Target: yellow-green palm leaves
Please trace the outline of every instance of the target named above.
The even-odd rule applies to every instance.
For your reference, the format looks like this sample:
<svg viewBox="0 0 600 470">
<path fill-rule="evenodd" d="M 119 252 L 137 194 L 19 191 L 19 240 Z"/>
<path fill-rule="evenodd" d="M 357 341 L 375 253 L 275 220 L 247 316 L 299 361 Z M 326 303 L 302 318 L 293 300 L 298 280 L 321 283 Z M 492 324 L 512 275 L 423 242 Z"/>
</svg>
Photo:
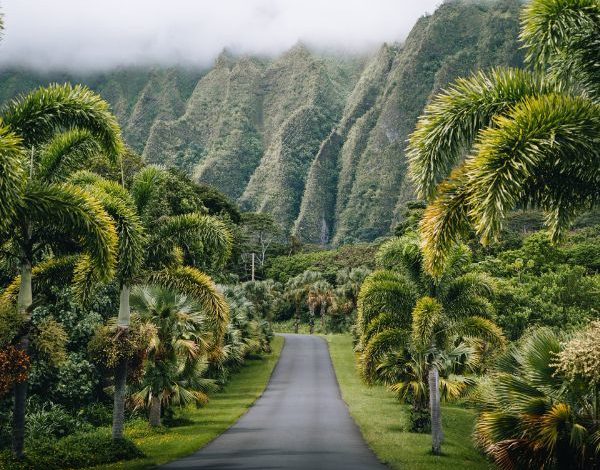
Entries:
<svg viewBox="0 0 600 470">
<path fill-rule="evenodd" d="M 422 353 L 441 351 L 454 348 L 453 342 L 458 338 L 477 338 L 497 346 L 502 345 L 504 340 L 501 330 L 492 321 L 493 308 L 490 301 L 494 291 L 493 284 L 489 278 L 478 274 L 466 272 L 470 261 L 468 249 L 463 246 L 453 248 L 445 270 L 439 278 L 433 278 L 424 270 L 422 257 L 419 250 L 420 240 L 412 234 L 400 238 L 392 239 L 382 245 L 377 254 L 378 265 L 389 269 L 376 271 L 366 278 L 359 295 L 358 314 L 355 331 L 358 337 L 357 349 L 360 353 L 360 369 L 364 379 L 370 382 L 378 381 L 378 366 L 387 353 L 407 349 Z"/>
<path fill-rule="evenodd" d="M 420 195 L 431 199 L 421 224 L 426 269 L 435 275 L 440 274 L 452 246 L 473 229 L 485 244 L 498 237 L 506 213 L 518 205 L 539 207 L 547 212 L 546 221 L 554 240 L 558 240 L 576 215 L 600 202 L 600 110 L 599 96 L 600 3 L 596 0 L 534 0 L 524 8 L 522 38 L 529 49 L 528 59 L 534 70 L 500 69 L 479 73 L 467 79 L 461 79 L 433 99 L 421 117 L 411 137 L 408 150 L 411 174 Z"/>
<path fill-rule="evenodd" d="M 110 280 L 114 272 L 117 235 L 112 221 L 100 202 L 84 189 L 64 182 L 67 176 L 83 163 L 86 156 L 101 150 L 109 157 L 116 161 L 123 149 L 120 129 L 106 102 L 85 87 L 65 85 L 53 85 L 17 98 L 0 110 L 0 187 L 2 194 L 0 205 L 0 246 L 18 262 L 20 273 L 17 301 L 18 310 L 24 325 L 24 333 L 19 339 L 19 347 L 26 352 L 29 346 L 28 325 L 33 299 L 34 276 L 43 277 L 44 269 L 32 270 L 35 265 L 57 255 L 76 253 L 80 254 L 74 278 L 79 282 L 91 276 L 104 281 Z M 13 437 L 13 451 L 18 458 L 23 452 L 27 383 L 15 386 L 15 401 Z M 16 293 L 16 283 L 6 297 Z M 42 267 L 52 268 L 48 263 Z"/>
</svg>

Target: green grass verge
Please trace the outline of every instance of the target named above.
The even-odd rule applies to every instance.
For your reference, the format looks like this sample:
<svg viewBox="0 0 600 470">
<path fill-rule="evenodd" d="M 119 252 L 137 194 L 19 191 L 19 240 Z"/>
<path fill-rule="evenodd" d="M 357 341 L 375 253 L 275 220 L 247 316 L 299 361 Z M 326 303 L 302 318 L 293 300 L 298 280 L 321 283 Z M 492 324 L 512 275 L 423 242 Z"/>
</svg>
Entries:
<svg viewBox="0 0 600 470">
<path fill-rule="evenodd" d="M 361 381 L 356 371 L 351 335 L 325 335 L 343 397 L 349 408 L 351 414 L 358 425 L 366 441 L 378 457 L 382 461 L 394 469 L 413 470 L 488 469 L 493 467 L 473 446 L 471 437 L 475 420 L 475 413 L 470 409 L 448 406 L 443 407 L 443 422 L 445 437 L 442 456 L 435 456 L 430 453 L 432 437 L 428 434 L 419 434 L 407 432 L 409 412 L 408 406 L 399 404 L 395 397 L 382 386 L 369 387 Z"/>
<path fill-rule="evenodd" d="M 239 419 L 264 391 L 279 357 L 284 341 L 283 337 L 276 336 L 273 341 L 273 352 L 258 359 L 248 359 L 242 369 L 233 375 L 230 381 L 223 390 L 211 396 L 210 401 L 206 407 L 199 409 L 192 407 L 186 409 L 178 416 L 188 421 L 184 425 L 153 430 L 144 422 L 136 422 L 127 428 L 125 433 L 146 456 L 145 458 L 111 464 L 107 466 L 95 467 L 97 469 L 120 469 L 135 470 L 147 468 L 190 455 L 207 444 L 230 427 Z"/>
</svg>

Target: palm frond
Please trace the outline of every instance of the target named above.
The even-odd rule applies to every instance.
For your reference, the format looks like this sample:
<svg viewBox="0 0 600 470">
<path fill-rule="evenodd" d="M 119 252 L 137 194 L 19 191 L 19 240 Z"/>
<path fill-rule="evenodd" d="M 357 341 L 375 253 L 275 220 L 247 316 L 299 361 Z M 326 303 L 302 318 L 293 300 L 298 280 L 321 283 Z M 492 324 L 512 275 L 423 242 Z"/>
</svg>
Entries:
<svg viewBox="0 0 600 470">
<path fill-rule="evenodd" d="M 374 336 L 369 342 L 360 356 L 359 362 L 361 375 L 367 383 L 374 383 L 376 380 L 376 371 L 380 360 L 385 353 L 395 350 L 399 350 L 408 346 L 410 340 L 409 335 L 405 330 L 395 329 L 389 329 L 381 332 Z"/>
<path fill-rule="evenodd" d="M 22 145 L 22 139 L 13 132 L 0 120 L 0 195 L 0 229 L 4 228 L 10 221 L 15 212 L 15 209 L 21 196 L 25 185 L 24 152 Z"/>
<path fill-rule="evenodd" d="M 365 332 L 369 324 L 374 318 L 382 313 L 387 313 L 395 316 L 400 319 L 399 321 L 406 324 L 410 322 L 410 313 L 413 307 L 417 297 L 416 289 L 414 285 L 402 275 L 388 271 L 376 271 L 367 277 L 361 288 L 358 299 L 357 329 L 361 334 Z"/>
<path fill-rule="evenodd" d="M 502 347 L 505 345 L 506 341 L 501 328 L 497 326 L 494 322 L 487 318 L 471 315 L 457 320 L 448 328 L 448 332 L 458 336 L 473 338 L 477 338 L 488 342 L 497 347 Z"/>
<path fill-rule="evenodd" d="M 200 247 L 203 254 L 215 265 L 220 266 L 230 257 L 232 246 L 232 237 L 225 223 L 214 217 L 197 213 L 191 213 L 164 218 L 159 225 L 156 241 L 159 249 L 170 251 L 175 247 Z"/>
<path fill-rule="evenodd" d="M 448 180 L 443 182 L 439 186 L 437 195 L 433 202 L 427 207 L 420 223 L 421 247 L 423 252 L 424 266 L 425 270 L 438 279 L 443 274 L 453 247 L 460 243 L 461 239 L 467 236 L 471 227 L 471 221 L 469 217 L 469 190 L 467 183 L 466 166 L 462 164 L 452 172 Z"/>
<path fill-rule="evenodd" d="M 480 130 L 492 124 L 496 116 L 507 112 L 517 103 L 528 96 L 535 96 L 545 93 L 549 87 L 539 75 L 518 69 L 496 69 L 488 73 L 479 72 L 466 79 L 458 79 L 448 90 L 437 95 L 426 108 L 409 140 L 408 153 L 411 176 L 416 186 L 418 197 L 428 199 L 434 195 L 437 184 L 450 173 L 451 169 L 458 163 L 463 154 L 469 150 Z"/>
<path fill-rule="evenodd" d="M 73 171 L 82 167 L 90 157 L 96 154 L 100 151 L 100 147 L 93 134 L 86 130 L 76 129 L 72 129 L 67 131 L 59 133 L 52 137 L 49 143 L 43 147 L 36 170 L 35 178 L 45 181 L 58 181 L 63 180 Z"/>
<path fill-rule="evenodd" d="M 495 122 L 496 127 L 487 129 L 481 133 L 480 139 L 475 149 L 475 156 L 467 162 L 470 211 L 475 222 L 475 226 L 484 243 L 494 240 L 501 229 L 501 223 L 507 212 L 515 207 L 517 202 L 536 203 L 536 195 L 528 195 L 528 182 L 536 180 L 536 174 L 544 164 L 555 167 L 556 171 L 566 176 L 574 176 L 586 181 L 600 182 L 600 106 L 585 98 L 562 95 L 547 95 L 542 97 L 526 99 L 518 105 L 505 117 L 498 117 Z M 579 155 L 573 160 L 572 155 Z"/>
<path fill-rule="evenodd" d="M 58 227 L 76 240 L 90 257 L 90 261 L 100 280 L 108 280 L 113 275 L 114 271 L 118 237 L 111 219 L 102 207 L 101 203 L 84 190 L 73 185 L 63 184 L 54 184 L 40 185 L 30 181 L 24 195 L 24 205 L 19 210 L 24 212 L 23 216 L 43 226 Z"/>
<path fill-rule="evenodd" d="M 442 321 L 444 313 L 442 304 L 436 299 L 429 297 L 421 297 L 417 302 L 412 313 L 412 340 L 413 344 L 417 350 L 427 350 L 435 341 L 435 334 L 440 322 Z"/>
<path fill-rule="evenodd" d="M 591 87 L 596 94 L 599 90 L 600 76 L 600 6 L 597 0 L 533 0 L 523 9 L 521 39 L 527 48 L 526 60 L 532 65 L 540 69 L 549 66 L 551 71 L 558 77 L 572 82 L 574 78 Z"/>
<path fill-rule="evenodd" d="M 144 168 L 135 175 L 131 188 L 131 192 L 136 204 L 139 213 L 142 214 L 147 205 L 160 185 L 160 181 L 165 177 L 165 170 L 156 166 L 151 165 Z"/>
<path fill-rule="evenodd" d="M 227 327 L 229 320 L 229 307 L 223 295 L 209 276 L 192 267 L 185 266 L 175 268 L 151 272 L 148 276 L 147 282 L 150 284 L 156 284 L 176 291 L 187 296 L 197 302 L 205 311 L 207 316 L 210 320 L 216 335 L 216 342 L 219 343 L 222 339 Z"/>
<path fill-rule="evenodd" d="M 145 230 L 136 211 L 133 199 L 128 192 L 117 183 L 110 181 L 92 173 L 83 171 L 76 173 L 69 178 L 70 182 L 82 186 L 99 201 L 115 223 L 118 236 L 118 253 L 117 276 L 120 283 L 131 284 L 140 270 L 145 253 L 144 248 L 146 244 Z"/>
<path fill-rule="evenodd" d="M 121 154 L 124 148 L 120 128 L 116 119 L 110 111 L 109 104 L 97 94 L 82 85 L 73 86 L 69 84 L 60 85 L 54 84 L 47 87 L 40 88 L 28 94 L 18 97 L 5 106 L 0 113 L 5 123 L 16 133 L 22 136 L 24 144 L 27 148 L 47 142 L 56 131 L 62 128 L 70 128 L 74 127 L 87 130 L 93 135 L 106 153 L 115 159 Z"/>
</svg>

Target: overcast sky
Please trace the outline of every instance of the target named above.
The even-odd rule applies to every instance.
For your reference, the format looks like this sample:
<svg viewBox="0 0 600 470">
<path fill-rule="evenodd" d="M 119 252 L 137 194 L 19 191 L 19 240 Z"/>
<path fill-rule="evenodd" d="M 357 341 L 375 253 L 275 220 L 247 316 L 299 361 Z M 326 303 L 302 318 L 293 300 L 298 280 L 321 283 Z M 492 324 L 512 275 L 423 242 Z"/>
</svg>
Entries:
<svg viewBox="0 0 600 470">
<path fill-rule="evenodd" d="M 417 19 L 427 12 L 431 13 L 442 0 L 0 0 L 5 22 L 4 38 L 0 44 L 0 64 L 19 64 L 48 69 L 101 69 L 119 65 L 159 63 L 174 64 L 210 65 L 216 56 L 226 47 L 237 53 L 272 55 L 280 53 L 300 41 L 318 48 L 345 49 L 354 52 L 370 50 L 385 41 L 391 42 L 404 39 Z"/>
</svg>

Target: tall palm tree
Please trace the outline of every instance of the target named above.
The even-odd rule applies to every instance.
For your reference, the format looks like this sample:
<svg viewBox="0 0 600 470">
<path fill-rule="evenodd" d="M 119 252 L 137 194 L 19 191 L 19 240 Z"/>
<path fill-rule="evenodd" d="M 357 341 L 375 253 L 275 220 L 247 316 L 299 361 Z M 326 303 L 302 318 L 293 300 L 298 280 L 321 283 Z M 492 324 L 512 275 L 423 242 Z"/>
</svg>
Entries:
<svg viewBox="0 0 600 470">
<path fill-rule="evenodd" d="M 210 345 L 210 331 L 207 325 L 207 319 L 201 307 L 190 300 L 185 296 L 160 287 L 136 286 L 132 292 L 131 305 L 142 321 L 153 325 L 154 334 L 150 337 L 140 388 L 133 396 L 135 403 L 149 407 L 149 421 L 151 426 L 161 426 L 161 410 L 172 405 L 184 406 L 190 403 L 205 404 L 208 400 L 206 393 L 212 386 L 213 382 L 203 377 L 206 366 L 206 358 Z"/>
<path fill-rule="evenodd" d="M 131 322 L 130 299 L 131 287 L 135 284 L 150 282 L 156 285 L 177 290 L 195 301 L 205 309 L 213 334 L 212 344 L 215 349 L 223 339 L 229 320 L 227 303 L 210 277 L 192 266 L 185 266 L 185 260 L 196 262 L 197 258 L 219 267 L 226 261 L 231 249 L 231 236 L 224 223 L 215 218 L 196 213 L 192 213 L 175 216 L 163 216 L 154 227 L 144 227 L 139 215 L 152 203 L 157 180 L 165 175 L 165 171 L 155 167 L 147 167 L 135 176 L 131 193 L 117 184 L 88 172 L 80 172 L 72 176 L 72 180 L 85 187 L 93 187 L 118 226 L 120 246 L 117 268 L 117 280 L 120 290 L 119 312 L 116 326 L 121 336 L 127 333 Z M 128 358 L 123 358 L 120 364 L 116 367 L 113 422 L 113 439 L 119 439 L 123 437 Z"/>
<path fill-rule="evenodd" d="M 66 246 L 81 248 L 86 255 L 79 257 L 77 272 L 93 272 L 96 277 L 106 280 L 113 276 L 117 238 L 112 222 L 98 201 L 86 191 L 65 182 L 66 177 L 93 152 L 100 149 L 113 159 L 118 157 L 123 148 L 119 127 L 106 102 L 85 87 L 65 85 L 51 85 L 15 99 L 0 111 L 1 122 L 0 129 L 0 190 L 3 196 L 0 205 L 0 246 L 6 255 L 16 259 L 19 266 L 17 305 L 24 326 L 19 345 L 21 350 L 27 351 L 29 346 L 28 328 L 33 300 L 32 275 L 34 264 L 50 257 L 54 249 L 60 251 Z M 22 457 L 27 381 L 15 386 L 15 406 L 13 418 L 13 451 L 17 457 Z"/>
<path fill-rule="evenodd" d="M 131 320 L 129 301 L 131 286 L 140 276 L 147 241 L 144 228 L 138 215 L 134 200 L 128 191 L 117 183 L 105 179 L 95 174 L 85 171 L 80 171 L 71 176 L 70 181 L 94 193 L 112 218 L 117 228 L 118 238 L 117 274 L 116 279 L 119 289 L 119 309 L 116 326 L 117 330 L 116 334 L 122 337 L 128 334 Z M 119 439 L 123 437 L 126 386 L 128 363 L 127 358 L 122 358 L 115 371 L 115 382 L 113 424 L 113 439 Z"/>
<path fill-rule="evenodd" d="M 598 0 L 533 0 L 523 8 L 521 38 L 527 48 L 530 70 L 500 69 L 478 73 L 467 79 L 460 79 L 432 100 L 419 120 L 408 147 L 411 174 L 420 197 L 431 199 L 421 224 L 421 230 L 427 269 L 436 275 L 441 272 L 452 245 L 472 227 L 484 243 L 492 242 L 499 234 L 503 218 L 517 205 L 538 207 L 546 211 L 546 222 L 555 241 L 560 239 L 575 216 L 600 203 L 600 10 Z"/>
<path fill-rule="evenodd" d="M 437 279 L 425 273 L 419 238 L 412 233 L 399 238 L 390 240 L 382 245 L 377 254 L 378 266 L 388 270 L 376 271 L 365 280 L 359 296 L 359 310 L 356 329 L 359 339 L 357 348 L 360 352 L 360 368 L 363 378 L 368 382 L 385 381 L 384 370 L 380 367 L 388 354 L 394 352 L 416 357 L 420 355 L 427 359 L 428 382 L 432 435 L 432 449 L 435 454 L 440 454 L 443 437 L 440 402 L 440 381 L 439 364 L 446 355 L 467 339 L 477 338 L 499 346 L 503 341 L 502 331 L 490 320 L 493 309 L 489 300 L 494 290 L 488 279 L 478 274 L 466 272 L 469 264 L 469 251 L 462 245 L 454 249 L 444 272 Z"/>
</svg>

